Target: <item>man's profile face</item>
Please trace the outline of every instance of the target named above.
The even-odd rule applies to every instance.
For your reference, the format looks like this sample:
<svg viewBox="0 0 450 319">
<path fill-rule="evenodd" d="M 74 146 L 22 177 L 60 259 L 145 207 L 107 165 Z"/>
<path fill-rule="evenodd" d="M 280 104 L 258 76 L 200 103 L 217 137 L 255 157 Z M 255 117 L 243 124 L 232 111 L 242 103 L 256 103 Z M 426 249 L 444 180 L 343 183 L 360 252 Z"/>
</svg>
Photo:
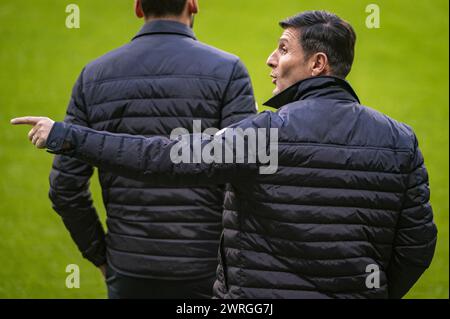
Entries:
<svg viewBox="0 0 450 319">
<path fill-rule="evenodd" d="M 309 69 L 307 61 L 305 61 L 305 55 L 300 43 L 300 32 L 294 28 L 286 28 L 281 37 L 277 48 L 269 57 L 267 61 L 268 66 L 272 68 L 271 76 L 276 87 L 272 94 L 277 94 L 299 81 L 312 76 L 311 71 Z"/>
</svg>

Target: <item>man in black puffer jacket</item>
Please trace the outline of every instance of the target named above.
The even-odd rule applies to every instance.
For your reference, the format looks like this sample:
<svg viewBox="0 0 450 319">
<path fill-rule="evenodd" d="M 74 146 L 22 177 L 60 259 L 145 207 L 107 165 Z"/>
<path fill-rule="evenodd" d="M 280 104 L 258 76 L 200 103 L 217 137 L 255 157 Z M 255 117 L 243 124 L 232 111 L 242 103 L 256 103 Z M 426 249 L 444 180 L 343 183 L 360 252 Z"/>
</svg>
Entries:
<svg viewBox="0 0 450 319">
<path fill-rule="evenodd" d="M 275 174 L 260 174 L 263 160 L 252 162 L 251 139 L 246 139 L 244 156 L 238 159 L 235 152 L 233 161 L 223 162 L 224 152 L 214 163 L 175 163 L 172 150 L 179 145 L 180 139 L 173 141 L 163 137 L 146 138 L 95 131 L 64 123 L 56 123 L 46 118 L 27 118 L 12 120 L 15 124 L 26 123 L 34 125 L 33 143 L 39 147 L 67 155 L 125 176 L 147 180 L 158 179 L 161 174 L 172 174 L 174 183 L 181 181 L 199 184 L 231 182 L 231 186 L 226 196 L 223 220 L 224 230 L 221 242 L 215 294 L 217 298 L 400 298 L 411 288 L 431 262 L 434 252 L 437 233 L 429 200 L 428 176 L 416 137 L 411 128 L 361 104 L 354 91 L 344 79 L 352 66 L 355 35 L 350 25 L 333 14 L 319 11 L 301 13 L 280 23 L 285 30 L 277 49 L 268 60 L 276 86 L 275 95 L 267 104 L 280 109 L 276 113 L 266 112 L 242 121 L 202 142 L 203 151 L 225 139 L 228 131 L 236 141 L 243 130 L 264 130 L 266 143 L 258 139 L 269 152 L 276 150 L 279 157 Z M 191 147 L 194 136 L 182 136 L 182 145 Z M 130 154 L 129 158 L 118 157 L 123 152 Z M 267 136 L 274 142 L 268 145 Z"/>
<path fill-rule="evenodd" d="M 107 261 L 106 276 L 110 298 L 145 297 L 190 298 L 211 296 L 217 265 L 217 252 L 219 243 L 224 192 L 224 186 L 201 186 L 181 185 L 169 187 L 163 183 L 157 185 L 151 181 L 144 183 L 119 176 L 101 168 L 99 174 L 107 216 L 108 232 L 106 238 L 91 199 L 88 185 L 93 172 L 92 166 L 65 156 L 56 156 L 50 178 L 50 197 L 54 208 L 62 218 L 83 256 L 102 269 Z M 225 127 L 256 113 L 251 83 L 245 68 L 238 58 L 197 41 L 191 28 L 193 14 L 197 12 L 197 0 L 143 0 L 136 2 L 136 15 L 146 17 L 146 24 L 130 43 L 101 57 L 85 67 L 74 87 L 65 122 L 116 133 L 137 134 L 147 136 L 159 135 L 168 136 L 174 128 L 181 127 L 193 131 L 193 119 L 201 120 L 202 129 L 209 127 Z M 121 156 L 126 157 L 131 155 L 124 152 Z"/>
</svg>

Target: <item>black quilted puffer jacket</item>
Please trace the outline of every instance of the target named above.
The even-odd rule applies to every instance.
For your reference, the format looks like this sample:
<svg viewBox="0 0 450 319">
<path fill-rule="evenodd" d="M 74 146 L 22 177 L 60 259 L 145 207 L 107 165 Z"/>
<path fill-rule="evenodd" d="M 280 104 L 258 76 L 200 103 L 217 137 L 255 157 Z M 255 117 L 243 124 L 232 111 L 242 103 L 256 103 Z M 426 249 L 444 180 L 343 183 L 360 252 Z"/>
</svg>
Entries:
<svg viewBox="0 0 450 319">
<path fill-rule="evenodd" d="M 220 247 L 218 277 L 215 286 L 215 295 L 219 298 L 400 298 L 408 291 L 430 264 L 434 253 L 437 233 L 429 200 L 430 196 L 427 173 L 417 140 L 411 128 L 359 103 L 357 96 L 346 81 L 332 77 L 319 77 L 303 80 L 270 100 L 267 104 L 280 108 L 276 113 L 266 112 L 238 123 L 235 127 L 278 128 L 278 169 L 275 174 L 261 175 L 254 164 L 174 164 L 170 162 L 169 150 L 176 142 L 160 137 L 150 139 L 96 132 L 85 128 L 56 123 L 48 139 L 48 148 L 127 176 L 150 180 L 161 173 L 169 172 L 185 181 L 199 183 L 232 182 L 226 197 L 223 219 L 224 230 Z M 116 158 L 122 152 L 130 153 L 130 158 Z"/>
<path fill-rule="evenodd" d="M 251 83 L 245 68 L 238 58 L 196 41 L 191 28 L 177 22 L 167 21 L 158 21 L 146 24 L 130 43 L 105 55 L 86 66 L 74 87 L 65 122 L 116 133 L 124 133 L 151 136 L 156 135 L 169 136 L 173 128 L 193 129 L 193 120 L 201 120 L 202 129 L 211 127 L 222 128 L 256 113 Z M 164 178 L 156 185 L 152 179 L 145 183 L 122 177 L 103 169 L 98 170 L 107 216 L 108 231 L 106 238 L 91 199 L 88 185 L 94 169 L 91 165 L 65 156 L 56 156 L 50 178 L 50 197 L 55 210 L 59 213 L 83 255 L 97 266 L 107 262 L 119 273 L 139 277 L 166 279 L 190 279 L 214 276 L 217 266 L 217 254 L 222 227 L 221 222 L 225 187 L 217 185 L 199 185 L 181 184 L 170 187 L 164 183 Z M 115 155 L 119 158 L 132 158 L 134 154 L 125 152 Z"/>
</svg>

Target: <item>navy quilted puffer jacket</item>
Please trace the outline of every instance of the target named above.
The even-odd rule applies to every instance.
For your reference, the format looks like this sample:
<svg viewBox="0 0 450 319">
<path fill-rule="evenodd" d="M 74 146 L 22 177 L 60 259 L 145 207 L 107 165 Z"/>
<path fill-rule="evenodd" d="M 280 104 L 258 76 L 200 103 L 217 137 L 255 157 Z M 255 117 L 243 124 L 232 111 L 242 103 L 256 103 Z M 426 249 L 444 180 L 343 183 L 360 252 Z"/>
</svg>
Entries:
<svg viewBox="0 0 450 319">
<path fill-rule="evenodd" d="M 161 173 L 167 172 L 193 183 L 215 183 L 227 181 L 232 185 L 226 196 L 223 220 L 224 231 L 221 242 L 215 296 L 221 298 L 400 298 L 408 291 L 430 264 L 435 250 L 437 231 L 433 218 L 427 173 L 416 137 L 411 128 L 359 103 L 357 96 L 346 81 L 332 77 L 317 77 L 301 81 L 272 99 L 267 103 L 280 109 L 275 113 L 267 111 L 238 123 L 235 127 L 278 128 L 278 171 L 274 174 L 261 176 L 252 164 L 175 164 L 170 161 L 170 148 L 177 143 L 158 136 L 148 139 L 131 136 L 115 135 L 60 123 L 55 124 L 47 141 L 49 148 L 127 176 L 150 180 Z M 130 154 L 130 159 L 117 159 L 117 155 L 123 152 Z"/>
<path fill-rule="evenodd" d="M 196 40 L 191 29 L 177 22 L 167 21 L 157 21 L 145 25 L 131 42 L 105 55 L 86 66 L 74 87 L 65 122 L 110 132 L 134 134 L 148 137 L 156 135 L 168 136 L 173 129 L 181 127 L 193 131 L 193 120 L 201 120 L 202 129 L 211 127 L 222 128 L 256 113 L 252 87 L 247 71 L 237 57 L 201 43 Z M 159 184 L 150 179 L 145 183 L 122 177 L 103 169 L 98 170 L 107 216 L 108 231 L 106 238 L 91 199 L 89 180 L 93 173 L 93 166 L 65 156 L 56 156 L 50 176 L 50 197 L 54 208 L 61 216 L 82 254 L 96 265 L 104 264 L 107 260 L 111 267 L 123 274 L 139 277 L 163 279 L 190 279 L 213 276 L 217 267 L 217 254 L 222 227 L 221 222 L 225 187 L 218 185 L 193 186 L 187 183 L 170 187 L 164 183 L 165 174 Z M 115 155 L 119 158 L 132 158 L 134 154 L 125 152 Z"/>
</svg>

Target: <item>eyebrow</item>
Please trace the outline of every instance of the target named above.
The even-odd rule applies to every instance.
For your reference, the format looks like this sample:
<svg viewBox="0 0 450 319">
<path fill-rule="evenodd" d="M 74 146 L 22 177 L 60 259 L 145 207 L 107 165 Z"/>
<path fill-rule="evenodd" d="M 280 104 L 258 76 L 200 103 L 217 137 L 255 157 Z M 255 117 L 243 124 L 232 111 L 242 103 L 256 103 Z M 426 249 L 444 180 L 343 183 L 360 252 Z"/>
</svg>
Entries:
<svg viewBox="0 0 450 319">
<path fill-rule="evenodd" d="M 280 38 L 278 42 L 280 44 L 288 44 L 288 40 L 284 38 Z"/>
</svg>

